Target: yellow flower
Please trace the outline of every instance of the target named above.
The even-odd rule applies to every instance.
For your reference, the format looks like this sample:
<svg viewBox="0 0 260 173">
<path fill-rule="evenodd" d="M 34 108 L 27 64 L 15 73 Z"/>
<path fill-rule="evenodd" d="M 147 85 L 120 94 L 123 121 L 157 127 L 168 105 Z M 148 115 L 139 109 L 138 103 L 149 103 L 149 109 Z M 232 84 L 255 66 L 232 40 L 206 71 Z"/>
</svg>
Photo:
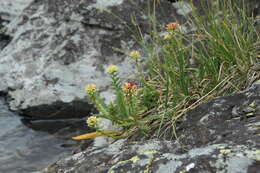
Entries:
<svg viewBox="0 0 260 173">
<path fill-rule="evenodd" d="M 134 93 L 137 89 L 137 85 L 133 82 L 127 82 L 123 84 L 122 87 L 123 90 L 125 94 L 130 94 Z"/>
<path fill-rule="evenodd" d="M 169 40 L 172 39 L 172 35 L 168 33 L 166 34 L 165 34 L 163 39 L 165 40 Z"/>
<path fill-rule="evenodd" d="M 97 117 L 93 116 L 91 116 L 86 120 L 88 121 L 86 121 L 89 127 L 95 127 L 99 124 L 98 123 Z"/>
<path fill-rule="evenodd" d="M 168 32 L 173 31 L 179 27 L 179 24 L 174 22 L 167 24 L 166 29 Z"/>
<path fill-rule="evenodd" d="M 92 94 L 96 92 L 96 85 L 94 84 L 88 84 L 90 85 L 86 85 L 85 88 L 85 89 L 88 94 Z"/>
<path fill-rule="evenodd" d="M 111 74 L 112 73 L 114 73 L 118 71 L 118 67 L 115 65 L 111 65 L 107 68 L 107 72 Z"/>
<path fill-rule="evenodd" d="M 137 59 L 141 57 L 141 55 L 139 51 L 132 51 L 129 56 L 134 59 Z"/>
</svg>

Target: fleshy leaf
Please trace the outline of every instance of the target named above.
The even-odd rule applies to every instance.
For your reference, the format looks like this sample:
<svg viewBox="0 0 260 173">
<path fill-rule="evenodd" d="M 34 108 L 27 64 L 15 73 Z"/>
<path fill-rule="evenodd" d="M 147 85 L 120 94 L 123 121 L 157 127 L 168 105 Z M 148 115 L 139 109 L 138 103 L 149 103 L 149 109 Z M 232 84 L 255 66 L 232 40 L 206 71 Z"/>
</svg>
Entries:
<svg viewBox="0 0 260 173">
<path fill-rule="evenodd" d="M 92 139 L 100 136 L 104 136 L 105 135 L 99 132 L 91 132 L 93 133 L 89 133 L 74 137 L 72 137 L 72 139 L 77 140 Z"/>
</svg>

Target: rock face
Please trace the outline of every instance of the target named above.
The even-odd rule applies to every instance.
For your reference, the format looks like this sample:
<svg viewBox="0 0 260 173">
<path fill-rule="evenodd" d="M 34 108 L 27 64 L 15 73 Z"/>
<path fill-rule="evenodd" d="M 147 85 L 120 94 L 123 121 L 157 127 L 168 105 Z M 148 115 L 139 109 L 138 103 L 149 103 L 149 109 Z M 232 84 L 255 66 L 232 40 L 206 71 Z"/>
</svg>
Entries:
<svg viewBox="0 0 260 173">
<path fill-rule="evenodd" d="M 31 2 L 33 2 L 33 0 L 13 0 L 9 1 L 5 0 L 0 0 L 0 14 L 1 18 L 5 20 L 10 21 L 21 14 L 26 7 L 28 7 Z"/>
<path fill-rule="evenodd" d="M 177 130 L 177 135 L 179 138 L 179 142 L 150 140 L 141 142 L 128 142 L 124 140 L 120 140 L 106 147 L 100 148 L 90 148 L 85 151 L 59 161 L 45 169 L 44 173 L 112 173 L 138 173 L 142 172 L 147 173 L 180 173 L 182 172 L 191 173 L 257 173 L 260 169 L 260 130 L 260 83 L 254 85 L 249 89 L 240 93 L 214 99 L 191 110 L 186 114 L 185 119 L 179 126 Z"/>
<path fill-rule="evenodd" d="M 24 1 L 18 0 L 9 3 L 5 0 L 1 0 L 0 3 L 5 5 L 0 11 L 4 12 L 4 7 L 16 5 L 10 16 L 19 15 L 10 21 L 6 28 L 5 34 L 12 38 L 11 42 L 0 52 L 0 93 L 5 93 L 8 97 L 8 102 L 11 109 L 19 112 L 24 115 L 33 117 L 38 119 L 61 118 L 72 118 L 86 116 L 87 113 L 92 111 L 93 106 L 89 105 L 84 98 L 85 94 L 84 89 L 85 84 L 95 83 L 107 99 L 111 97 L 108 91 L 110 80 L 105 70 L 108 65 L 113 64 L 117 64 L 120 69 L 120 75 L 125 78 L 134 74 L 133 62 L 125 55 L 132 49 L 139 49 L 137 42 L 132 36 L 136 33 L 136 24 L 138 24 L 145 37 L 149 31 L 149 20 L 147 14 L 148 9 L 146 5 L 152 1 L 139 1 L 117 0 L 90 0 L 86 1 L 74 0 L 62 0 Z M 166 0 L 157 5 L 156 12 L 158 20 L 162 26 L 178 18 L 181 22 L 183 18 L 179 15 L 175 13 L 175 8 Z M 126 52 L 126 54 L 119 52 L 113 51 L 113 47 Z M 135 18 L 138 22 L 134 24 Z"/>
</svg>

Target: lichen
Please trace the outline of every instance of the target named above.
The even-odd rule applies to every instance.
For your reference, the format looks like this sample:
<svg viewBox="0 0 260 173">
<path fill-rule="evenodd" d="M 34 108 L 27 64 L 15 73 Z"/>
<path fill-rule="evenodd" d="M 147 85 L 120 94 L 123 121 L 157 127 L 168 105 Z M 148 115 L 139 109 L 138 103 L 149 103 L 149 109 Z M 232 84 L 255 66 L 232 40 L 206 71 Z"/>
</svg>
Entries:
<svg viewBox="0 0 260 173">
<path fill-rule="evenodd" d="M 150 151 L 146 151 L 141 154 L 148 155 L 152 155 L 158 152 L 155 150 L 148 150 Z"/>
<path fill-rule="evenodd" d="M 140 159 L 138 156 L 135 156 L 130 159 L 133 163 L 134 163 L 138 162 Z"/>
</svg>

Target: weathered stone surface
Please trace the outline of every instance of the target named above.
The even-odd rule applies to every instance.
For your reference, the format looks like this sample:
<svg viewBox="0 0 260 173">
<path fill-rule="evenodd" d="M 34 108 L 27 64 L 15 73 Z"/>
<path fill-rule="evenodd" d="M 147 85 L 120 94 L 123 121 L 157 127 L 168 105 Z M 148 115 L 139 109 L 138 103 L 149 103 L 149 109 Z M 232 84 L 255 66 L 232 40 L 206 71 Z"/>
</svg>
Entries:
<svg viewBox="0 0 260 173">
<path fill-rule="evenodd" d="M 111 64 L 117 64 L 120 69 L 120 76 L 127 78 L 134 75 L 133 62 L 124 54 L 113 51 L 113 48 L 117 48 L 127 52 L 133 49 L 138 49 L 138 44 L 132 37 L 136 31 L 133 22 L 135 18 L 145 36 L 149 31 L 149 20 L 147 14 L 148 9 L 147 6 L 148 1 L 108 0 L 90 0 L 86 1 L 72 0 L 44 0 L 42 1 L 34 1 L 16 18 L 11 21 L 7 26 L 7 32 L 4 33 L 12 37 L 11 41 L 0 53 L 0 92 L 7 94 L 10 108 L 19 112 L 27 116 L 31 116 L 39 119 L 81 117 L 91 112 L 92 106 L 85 101 L 85 97 L 84 87 L 86 84 L 95 83 L 109 101 L 111 95 L 108 89 L 110 83 L 110 79 L 105 71 L 106 67 Z M 175 13 L 175 8 L 166 0 L 157 5 L 157 13 L 158 20 L 162 25 L 174 20 L 177 16 L 180 20 L 183 18 Z"/>
<path fill-rule="evenodd" d="M 2 19 L 9 21 L 20 15 L 25 8 L 29 6 L 29 4 L 34 0 L 0 0 L 0 15 Z"/>
<path fill-rule="evenodd" d="M 245 91 L 241 93 L 231 95 L 217 98 L 205 104 L 203 104 L 188 113 L 185 121 L 179 127 L 179 133 L 181 141 L 187 148 L 193 148 L 194 146 L 198 146 L 211 144 L 222 143 L 233 144 L 248 145 L 251 147 L 259 147 L 260 139 L 260 130 L 259 132 L 260 124 L 260 87 L 259 83 L 255 83 L 252 87 Z"/>
<path fill-rule="evenodd" d="M 181 173 L 179 172 L 200 173 L 256 173 L 259 171 L 260 155 L 260 85 L 256 83 L 249 89 L 243 92 L 229 96 L 219 97 L 199 106 L 195 109 L 191 110 L 187 113 L 183 122 L 178 126 L 177 133 L 180 141 L 166 141 L 150 140 L 136 143 L 120 140 L 106 147 L 100 148 L 89 148 L 85 151 L 68 158 L 61 160 L 50 166 L 42 172 L 46 173 L 100 173 L 104 172 L 115 173 L 138 173 L 143 172 L 148 173 Z"/>
<path fill-rule="evenodd" d="M 238 172 L 245 173 L 257 168 L 259 157 L 259 150 L 246 146 L 240 145 L 234 146 L 223 144 L 209 145 L 205 147 L 193 149 L 185 153 L 178 153 L 177 149 L 174 144 L 168 141 L 157 141 L 154 140 L 150 141 L 143 143 L 125 146 L 123 142 L 119 141 L 107 148 L 82 152 L 66 159 L 55 163 L 42 172 L 47 173 L 123 173 L 138 173 L 142 172 L 159 173 L 169 173 L 189 172 L 210 173 L 223 172 L 236 173 Z"/>
</svg>

